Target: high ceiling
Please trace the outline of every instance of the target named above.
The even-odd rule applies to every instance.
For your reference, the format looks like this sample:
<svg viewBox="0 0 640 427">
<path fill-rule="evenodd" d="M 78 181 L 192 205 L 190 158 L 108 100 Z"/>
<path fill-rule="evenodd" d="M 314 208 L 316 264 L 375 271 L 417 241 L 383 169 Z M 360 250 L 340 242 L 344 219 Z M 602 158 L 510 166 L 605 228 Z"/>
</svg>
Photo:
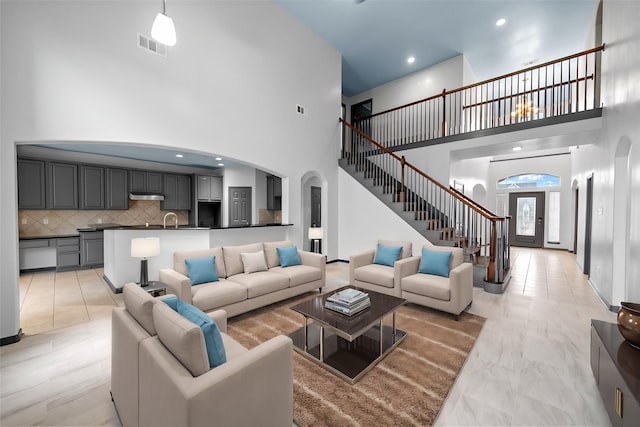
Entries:
<svg viewBox="0 0 640 427">
<path fill-rule="evenodd" d="M 351 96 L 451 58 L 463 53 L 479 81 L 524 68 L 529 61 L 542 62 L 558 58 L 590 48 L 586 43 L 598 0 L 282 0 L 277 0 L 284 9 L 342 53 L 343 95 Z M 503 26 L 495 26 L 499 17 L 507 20 Z M 409 56 L 416 57 L 413 64 L 406 63 Z"/>
</svg>

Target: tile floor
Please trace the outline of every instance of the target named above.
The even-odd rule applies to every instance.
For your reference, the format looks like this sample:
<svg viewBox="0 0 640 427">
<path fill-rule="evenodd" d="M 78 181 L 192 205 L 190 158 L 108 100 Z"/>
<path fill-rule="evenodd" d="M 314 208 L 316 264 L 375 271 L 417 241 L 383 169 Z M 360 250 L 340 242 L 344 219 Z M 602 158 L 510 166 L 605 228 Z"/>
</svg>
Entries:
<svg viewBox="0 0 640 427">
<path fill-rule="evenodd" d="M 606 310 L 576 266 L 574 256 L 564 251 L 517 249 L 512 250 L 512 282 L 503 295 L 491 295 L 476 287 L 471 312 L 486 317 L 488 321 L 436 420 L 436 425 L 582 425 L 605 426 L 610 425 L 590 370 L 589 361 L 589 323 L 591 318 L 615 322 L 615 314 Z M 109 396 L 110 368 L 110 312 L 113 307 L 122 303 L 121 296 L 113 294 L 101 278 L 102 271 L 97 269 L 64 273 L 45 273 L 22 275 L 20 282 L 21 323 L 25 336 L 21 342 L 0 348 L 0 425 L 120 425 Z M 327 291 L 342 286 L 348 282 L 348 264 L 334 263 L 327 266 Z"/>
</svg>

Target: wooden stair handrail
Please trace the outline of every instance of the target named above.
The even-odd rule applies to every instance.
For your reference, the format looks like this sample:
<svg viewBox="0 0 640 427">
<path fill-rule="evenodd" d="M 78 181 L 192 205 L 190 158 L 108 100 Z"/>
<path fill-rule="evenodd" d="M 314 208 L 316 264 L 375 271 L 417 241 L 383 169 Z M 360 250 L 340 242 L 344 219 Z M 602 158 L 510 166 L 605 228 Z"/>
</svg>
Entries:
<svg viewBox="0 0 640 427">
<path fill-rule="evenodd" d="M 448 91 L 446 90 L 439 94 L 435 95 L 397 107 L 396 107 L 358 119 L 358 121 L 363 121 L 384 114 L 412 106 L 424 102 L 444 97 L 448 95 L 500 80 L 531 71 L 561 62 L 600 51 L 604 51 L 605 46 L 604 42 L 602 45 L 597 47 L 567 56 L 541 64 L 523 69 L 479 82 Z"/>
<path fill-rule="evenodd" d="M 484 208 L 480 209 L 473 204 L 465 203 L 467 202 L 466 198 L 460 197 L 457 191 L 455 192 L 451 190 L 433 178 L 402 158 L 398 156 L 374 140 L 363 132 L 341 118 L 338 120 L 362 137 L 374 145 L 383 152 L 391 156 L 395 159 L 407 166 L 415 172 L 427 179 L 459 201 L 470 206 L 469 207 L 477 213 L 491 221 L 503 221 L 504 217 L 500 217 Z"/>
<path fill-rule="evenodd" d="M 456 193 L 468 203 L 474 205 L 480 209 L 484 210 L 489 216 L 493 216 L 497 217 L 497 214 L 494 213 L 482 205 L 478 203 L 453 187 L 450 187 L 450 190 Z"/>
</svg>

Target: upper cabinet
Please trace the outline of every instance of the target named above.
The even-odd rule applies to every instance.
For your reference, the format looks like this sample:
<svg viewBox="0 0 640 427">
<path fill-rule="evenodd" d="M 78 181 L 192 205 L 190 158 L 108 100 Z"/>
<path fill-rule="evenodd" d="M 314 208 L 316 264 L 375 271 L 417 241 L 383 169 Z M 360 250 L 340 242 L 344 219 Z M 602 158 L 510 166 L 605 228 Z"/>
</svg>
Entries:
<svg viewBox="0 0 640 427">
<path fill-rule="evenodd" d="M 80 165 L 80 209 L 93 210 L 101 210 L 105 208 L 105 180 L 104 178 L 105 172 L 103 167 L 99 166 Z"/>
<path fill-rule="evenodd" d="M 72 164 L 53 162 L 48 163 L 48 177 L 47 208 L 57 210 L 74 209 L 78 209 L 78 165 Z"/>
<path fill-rule="evenodd" d="M 191 210 L 191 177 L 187 175 L 164 174 L 164 195 L 165 199 L 161 203 L 161 210 Z"/>
<path fill-rule="evenodd" d="M 129 174 L 130 187 L 130 191 L 135 192 L 139 192 L 162 193 L 163 189 L 163 183 L 162 174 L 158 172 L 131 170 Z"/>
<path fill-rule="evenodd" d="M 197 176 L 197 197 L 199 201 L 218 201 L 222 200 L 222 177 L 216 176 Z"/>
<path fill-rule="evenodd" d="M 271 175 L 267 176 L 267 210 L 281 210 L 281 199 L 282 191 L 281 178 Z"/>
<path fill-rule="evenodd" d="M 18 159 L 17 163 L 18 191 L 18 209 L 46 209 L 45 161 L 22 159 Z"/>
<path fill-rule="evenodd" d="M 129 204 L 128 189 L 128 170 L 115 168 L 107 168 L 106 173 L 106 209 L 114 210 L 119 209 L 124 210 L 128 209 Z"/>
</svg>

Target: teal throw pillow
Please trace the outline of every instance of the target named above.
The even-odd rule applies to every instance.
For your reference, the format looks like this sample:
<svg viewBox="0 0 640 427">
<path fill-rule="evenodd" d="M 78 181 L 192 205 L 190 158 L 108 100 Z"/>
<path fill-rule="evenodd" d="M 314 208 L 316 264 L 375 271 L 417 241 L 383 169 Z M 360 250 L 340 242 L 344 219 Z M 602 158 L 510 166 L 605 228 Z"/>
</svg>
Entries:
<svg viewBox="0 0 640 427">
<path fill-rule="evenodd" d="M 393 267 L 395 262 L 399 259 L 403 248 L 402 246 L 387 246 L 378 244 L 374 260 L 374 264 L 378 264 Z"/>
<path fill-rule="evenodd" d="M 179 299 L 175 296 L 171 296 L 173 297 L 164 298 L 162 301 L 168 305 L 175 311 L 177 312 L 178 311 L 178 307 L 177 307 Z"/>
<path fill-rule="evenodd" d="M 289 246 L 287 247 L 281 247 L 277 248 L 278 255 L 280 260 L 280 264 L 283 268 L 286 267 L 299 265 L 303 264 L 300 257 L 296 246 Z"/>
<path fill-rule="evenodd" d="M 208 256 L 210 257 L 187 259 L 185 261 L 192 285 L 196 285 L 210 282 L 214 282 L 219 280 L 216 269 L 215 262 L 215 256 Z"/>
<path fill-rule="evenodd" d="M 422 256 L 419 268 L 419 273 L 436 275 L 449 278 L 449 268 L 452 252 L 448 251 L 433 251 L 422 248 Z"/>
<path fill-rule="evenodd" d="M 226 362 L 226 355 L 220 331 L 215 321 L 206 314 L 194 306 L 176 298 L 168 298 L 163 301 L 185 318 L 201 328 L 205 341 L 210 367 L 214 368 L 223 364 Z M 174 309 L 174 302 L 176 307 Z"/>
</svg>

